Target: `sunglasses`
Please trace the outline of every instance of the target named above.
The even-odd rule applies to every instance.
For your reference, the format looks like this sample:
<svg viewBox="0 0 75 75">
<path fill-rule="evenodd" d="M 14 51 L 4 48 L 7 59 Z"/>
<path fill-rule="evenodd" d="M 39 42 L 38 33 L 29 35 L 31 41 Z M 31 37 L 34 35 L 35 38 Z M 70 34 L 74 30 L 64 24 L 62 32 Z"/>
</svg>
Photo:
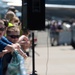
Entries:
<svg viewBox="0 0 75 75">
<path fill-rule="evenodd" d="M 0 27 L 0 31 L 4 31 L 6 29 L 2 27 L 1 29 Z"/>
<path fill-rule="evenodd" d="M 19 38 L 20 35 L 8 35 L 9 37 L 14 38 Z"/>
<path fill-rule="evenodd" d="M 18 23 L 18 20 L 13 21 L 17 23 Z"/>
</svg>

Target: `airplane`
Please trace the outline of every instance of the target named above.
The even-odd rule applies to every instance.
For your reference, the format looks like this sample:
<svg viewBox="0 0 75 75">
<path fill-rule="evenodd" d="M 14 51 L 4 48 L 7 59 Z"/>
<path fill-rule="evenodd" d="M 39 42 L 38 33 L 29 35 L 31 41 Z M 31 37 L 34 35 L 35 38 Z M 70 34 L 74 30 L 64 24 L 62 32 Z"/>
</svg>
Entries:
<svg viewBox="0 0 75 75">
<path fill-rule="evenodd" d="M 64 5 L 52 4 L 45 4 L 45 7 L 49 8 L 53 7 L 51 8 L 66 8 L 73 9 L 74 8 L 75 10 L 75 5 Z"/>
</svg>

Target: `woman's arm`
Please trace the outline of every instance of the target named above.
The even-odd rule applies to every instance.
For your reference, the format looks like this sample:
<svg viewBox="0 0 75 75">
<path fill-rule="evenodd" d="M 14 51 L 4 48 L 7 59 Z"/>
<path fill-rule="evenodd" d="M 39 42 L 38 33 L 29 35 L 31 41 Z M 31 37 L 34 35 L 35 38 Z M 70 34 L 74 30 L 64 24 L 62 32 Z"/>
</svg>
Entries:
<svg viewBox="0 0 75 75">
<path fill-rule="evenodd" d="M 28 41 L 28 37 L 24 35 L 23 35 L 19 37 L 18 42 L 24 41 Z"/>
<path fill-rule="evenodd" d="M 8 50 L 3 50 L 3 54 L 9 53 L 9 52 L 13 53 L 14 50 L 17 50 L 19 54 L 25 58 L 26 60 L 27 56 L 26 53 L 23 52 L 20 48 L 21 47 L 17 48 L 12 47 L 12 45 L 8 45 L 8 47 L 7 45 L 5 49 L 6 49 Z M 15 44 L 14 46 L 16 47 Z"/>
<path fill-rule="evenodd" d="M 20 49 L 21 50 L 17 50 L 20 55 L 22 56 L 26 59 L 28 57 L 26 53 L 25 53 Z"/>
<path fill-rule="evenodd" d="M 31 45 L 31 43 L 28 37 L 24 35 L 23 35 L 19 38 L 18 42 L 24 50 L 28 49 Z"/>
<path fill-rule="evenodd" d="M 19 44 L 17 43 L 10 45 L 9 44 L 3 49 L 10 51 L 8 52 L 12 52 L 16 49 L 20 49 L 21 48 Z"/>
</svg>

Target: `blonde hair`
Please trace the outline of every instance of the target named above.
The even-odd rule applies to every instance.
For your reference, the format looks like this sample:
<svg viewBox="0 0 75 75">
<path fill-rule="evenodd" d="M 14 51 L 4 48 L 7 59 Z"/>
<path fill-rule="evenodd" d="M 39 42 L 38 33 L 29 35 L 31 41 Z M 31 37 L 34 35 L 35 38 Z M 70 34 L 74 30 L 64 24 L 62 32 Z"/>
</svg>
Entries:
<svg viewBox="0 0 75 75">
<path fill-rule="evenodd" d="M 12 27 L 8 27 L 7 30 L 7 35 L 13 32 L 14 31 L 15 32 L 19 32 L 20 34 L 20 30 L 18 26 L 10 26 Z"/>
<path fill-rule="evenodd" d="M 16 16 L 13 17 L 14 21 L 19 22 L 20 21 L 18 17 Z"/>
<path fill-rule="evenodd" d="M 21 31 L 21 23 L 18 17 L 14 16 L 16 17 L 13 17 L 14 23 L 14 25 L 18 26 Z"/>
<path fill-rule="evenodd" d="M 5 18 L 9 20 L 10 22 L 12 20 L 14 16 L 16 16 L 14 12 L 10 11 L 8 11 L 5 16 Z"/>
</svg>

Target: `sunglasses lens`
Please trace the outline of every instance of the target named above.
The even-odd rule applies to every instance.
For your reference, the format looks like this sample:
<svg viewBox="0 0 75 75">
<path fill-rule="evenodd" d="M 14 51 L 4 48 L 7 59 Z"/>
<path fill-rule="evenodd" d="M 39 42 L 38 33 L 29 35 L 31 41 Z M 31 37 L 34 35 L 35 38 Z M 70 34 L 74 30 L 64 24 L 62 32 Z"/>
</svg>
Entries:
<svg viewBox="0 0 75 75">
<path fill-rule="evenodd" d="M 19 38 L 19 35 L 7 35 L 10 36 L 12 38 Z"/>
</svg>

